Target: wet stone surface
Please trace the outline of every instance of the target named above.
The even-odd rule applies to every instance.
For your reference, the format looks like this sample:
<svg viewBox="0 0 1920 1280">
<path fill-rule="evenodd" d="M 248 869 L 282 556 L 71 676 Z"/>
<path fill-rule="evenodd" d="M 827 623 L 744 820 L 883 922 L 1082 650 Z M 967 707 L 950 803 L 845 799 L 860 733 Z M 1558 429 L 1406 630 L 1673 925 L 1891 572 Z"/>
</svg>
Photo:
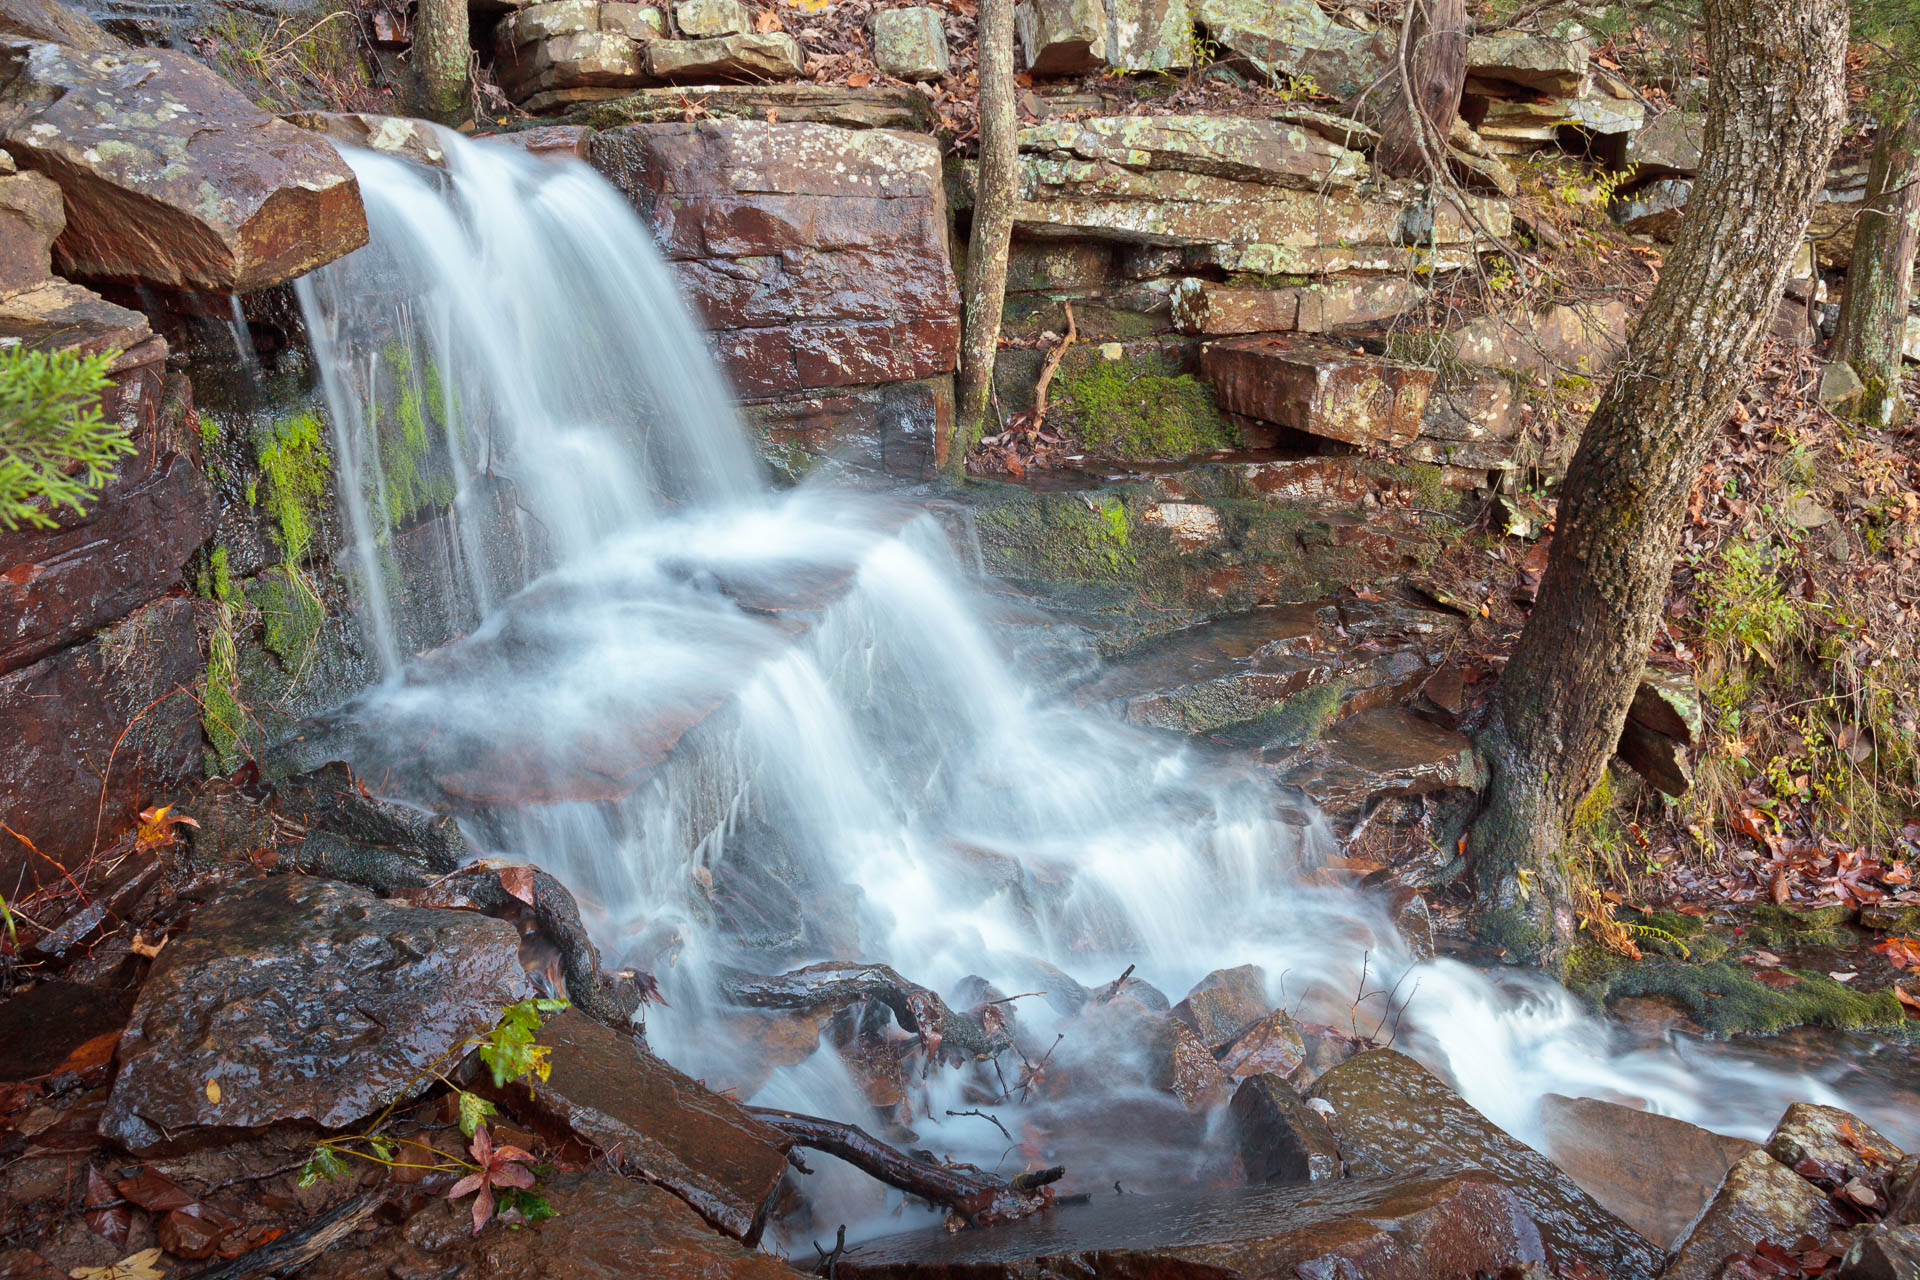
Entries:
<svg viewBox="0 0 1920 1280">
<path fill-rule="evenodd" d="M 169 941 L 144 986 L 120 1050 L 120 1067 L 100 1133 L 137 1152 L 207 1129 L 229 1130 L 299 1119 L 336 1129 L 367 1116 L 421 1084 L 421 1071 L 466 1037 L 492 1026 L 503 1007 L 532 994 L 518 959 L 518 935 L 510 924 L 473 913 L 394 906 L 352 886 L 294 875 L 280 875 L 233 887 L 200 907 L 187 931 Z"/>
</svg>

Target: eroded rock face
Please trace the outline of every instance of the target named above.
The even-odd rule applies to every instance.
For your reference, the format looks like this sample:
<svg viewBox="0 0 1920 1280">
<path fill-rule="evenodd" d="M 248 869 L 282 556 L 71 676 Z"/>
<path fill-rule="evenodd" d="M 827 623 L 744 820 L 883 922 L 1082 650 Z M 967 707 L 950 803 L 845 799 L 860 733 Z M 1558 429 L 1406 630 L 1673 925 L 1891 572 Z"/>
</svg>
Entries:
<svg viewBox="0 0 1920 1280">
<path fill-rule="evenodd" d="M 433 166 L 445 166 L 444 150 L 431 124 L 414 118 L 366 113 L 327 112 L 304 112 L 285 117 L 289 123 L 343 142 Z"/>
<path fill-rule="evenodd" d="M 1688 1230 L 1663 1274 L 1661 1280 L 1712 1280 L 1720 1275 L 1726 1258 L 1764 1241 L 1787 1247 L 1804 1234 L 1821 1234 L 1839 1224 L 1823 1192 L 1760 1149 L 1745 1155 L 1730 1168 L 1714 1196 Z"/>
<path fill-rule="evenodd" d="M 356 180 L 330 143 L 263 113 L 234 88 L 185 53 L 158 49 L 81 52 L 48 43 L 0 43 L 0 140 L 21 165 L 52 177 L 65 196 L 66 226 L 54 249 L 62 273 L 93 279 L 231 293 L 248 292 L 286 281 L 367 243 L 368 232 Z"/>
<path fill-rule="evenodd" d="M 1173 293 L 1172 306 L 1176 327 L 1189 334 L 1218 335 L 1289 331 L 1320 333 L 1350 325 L 1367 324 L 1396 317 L 1413 307 L 1420 293 L 1410 280 L 1400 277 L 1378 275 L 1271 289 L 1234 288 L 1191 277 L 1181 280 Z"/>
<path fill-rule="evenodd" d="M 308 1120 L 335 1129 L 368 1116 L 423 1083 L 420 1072 L 466 1037 L 492 1026 L 503 1007 L 533 994 L 518 960 L 519 934 L 509 923 L 470 912 L 395 906 L 353 886 L 295 875 L 278 875 L 230 888 L 200 907 L 187 931 L 169 942 L 144 985 L 119 1053 L 120 1068 L 100 1132 L 131 1150 L 147 1150 L 199 1130 L 252 1127 L 285 1120 Z"/>
<path fill-rule="evenodd" d="M 1538 1227 L 1548 1249 L 1560 1259 L 1580 1259 L 1606 1276 L 1651 1277 L 1659 1272 L 1663 1252 L 1610 1213 L 1547 1158 L 1506 1134 L 1410 1057 L 1391 1050 L 1374 1050 L 1356 1056 L 1320 1077 L 1309 1096 L 1331 1102 L 1342 1155 L 1353 1172 L 1391 1173 L 1413 1168 L 1466 1165 L 1489 1171 L 1504 1181 Z"/>
<path fill-rule="evenodd" d="M 51 180 L 40 174 L 10 172 L 0 177 L 0 297 L 46 282 L 51 272 L 51 246 L 66 224 L 59 189 Z"/>
<path fill-rule="evenodd" d="M 466 1203 L 433 1198 L 397 1231 L 358 1232 L 325 1251 L 303 1273 L 317 1280 L 365 1280 L 370 1276 L 485 1276 L 497 1280 L 631 1280 L 641 1276 L 675 1280 L 798 1280 L 802 1274 L 770 1255 L 753 1251 L 712 1231 L 697 1215 L 666 1192 L 648 1184 L 597 1171 L 556 1173 L 539 1187 L 555 1211 L 554 1218 L 512 1229 L 497 1225 L 475 1236 Z"/>
<path fill-rule="evenodd" d="M 699 1085 L 629 1038 L 570 1010 L 545 1024 L 538 1039 L 552 1049 L 552 1072 L 547 1080 L 514 1087 L 514 1109 L 557 1137 L 573 1136 L 603 1153 L 623 1173 L 643 1178 L 676 1194 L 717 1229 L 750 1243 L 758 1239 L 773 1194 L 785 1169 L 786 1137 L 743 1111 L 738 1104 Z"/>
<path fill-rule="evenodd" d="M 958 293 L 945 244 L 945 219 L 938 144 L 931 138 L 813 124 L 733 120 L 707 123 L 634 125 L 603 132 L 592 141 L 592 161 L 634 200 L 711 332 L 716 350 L 740 394 L 753 398 L 921 378 L 952 370 L 958 345 Z"/>
<path fill-rule="evenodd" d="M 1785 1167 L 1793 1170 L 1803 1159 L 1850 1170 L 1854 1173 L 1883 1171 L 1905 1155 L 1904 1151 L 1862 1119 L 1840 1108 L 1803 1102 L 1790 1105 L 1765 1143 L 1766 1151 Z"/>
<path fill-rule="evenodd" d="M 1098 68 L 1106 62 L 1107 18 L 1102 0 L 1024 0 L 1015 8 L 1015 26 L 1025 65 L 1032 74 L 1045 76 L 1081 74 Z"/>
<path fill-rule="evenodd" d="M 1468 51 L 1468 74 L 1478 78 L 1507 82 L 1550 95 L 1565 97 L 1580 93 L 1586 82 L 1591 43 L 1582 27 L 1565 23 L 1556 33 L 1544 35 L 1515 31 L 1496 32 L 1470 39 Z"/>
<path fill-rule="evenodd" d="M 1020 1280 L 1060 1276 L 1134 1276 L 1165 1280 L 1267 1280 L 1278 1277 L 1363 1276 L 1370 1280 L 1429 1280 L 1433 1277 L 1515 1274 L 1545 1261 L 1541 1238 L 1513 1193 L 1486 1172 L 1469 1170 L 1432 1176 L 1344 1181 L 1310 1187 L 1275 1185 L 1157 1197 L 1107 1196 L 991 1230 L 905 1234 L 871 1242 L 838 1264 L 838 1274 L 857 1280 L 961 1280 Z"/>
</svg>

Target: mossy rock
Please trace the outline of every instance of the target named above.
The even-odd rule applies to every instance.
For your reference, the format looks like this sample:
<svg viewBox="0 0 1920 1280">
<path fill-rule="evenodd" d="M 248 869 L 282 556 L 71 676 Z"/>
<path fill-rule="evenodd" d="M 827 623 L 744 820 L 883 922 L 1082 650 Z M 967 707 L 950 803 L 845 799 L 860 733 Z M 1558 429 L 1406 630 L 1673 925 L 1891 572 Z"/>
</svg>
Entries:
<svg viewBox="0 0 1920 1280">
<path fill-rule="evenodd" d="M 1764 984 L 1744 968 L 1722 959 L 1702 964 L 1664 959 L 1623 965 L 1589 988 L 1608 1001 L 1635 996 L 1665 997 L 1684 1005 L 1701 1025 L 1717 1037 L 1777 1033 L 1796 1026 L 1813 1025 L 1839 1029 L 1900 1029 L 1905 1021 L 1903 1008 L 1891 991 L 1863 992 L 1814 971 L 1778 970 L 1800 980 L 1787 988 Z"/>
<path fill-rule="evenodd" d="M 1742 937 L 1746 942 L 1769 947 L 1831 947 L 1846 946 L 1854 940 L 1846 928 L 1852 909 L 1840 904 L 1809 908 L 1764 904 L 1749 908 L 1741 914 Z"/>
<path fill-rule="evenodd" d="M 1238 442 L 1237 432 L 1221 413 L 1208 386 L 1158 352 L 1125 355 L 1111 360 L 1099 351 L 1074 348 L 1062 362 L 1051 389 L 1061 425 L 1068 428 L 1090 453 L 1122 461 L 1173 460 L 1230 448 Z"/>
<path fill-rule="evenodd" d="M 1343 681 L 1334 680 L 1312 686 L 1251 717 L 1220 726 L 1212 731 L 1212 736 L 1233 744 L 1261 748 L 1285 749 L 1304 745 L 1318 740 L 1338 716 L 1345 688 Z M 1191 718 L 1196 710 L 1204 714 L 1204 709 L 1182 707 Z"/>
</svg>

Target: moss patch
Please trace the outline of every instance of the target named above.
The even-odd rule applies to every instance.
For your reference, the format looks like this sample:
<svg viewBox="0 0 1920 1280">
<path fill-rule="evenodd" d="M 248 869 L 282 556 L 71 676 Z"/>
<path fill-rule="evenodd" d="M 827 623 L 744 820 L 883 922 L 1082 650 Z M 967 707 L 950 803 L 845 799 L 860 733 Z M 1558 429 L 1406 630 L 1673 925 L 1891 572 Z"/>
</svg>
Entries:
<svg viewBox="0 0 1920 1280">
<path fill-rule="evenodd" d="M 298 563 L 312 548 L 332 461 L 321 442 L 322 426 L 313 415 L 303 413 L 273 425 L 255 453 L 266 487 L 257 495 L 273 520 L 283 553 L 289 563 Z"/>
<path fill-rule="evenodd" d="M 1063 362 L 1054 382 L 1057 401 L 1068 417 L 1075 436 L 1090 453 L 1126 461 L 1175 459 L 1231 447 L 1239 437 L 1219 410 L 1209 388 L 1158 353 L 1109 360 L 1094 352 Z"/>
<path fill-rule="evenodd" d="M 1344 691 L 1344 682 L 1336 680 L 1311 686 L 1250 717 L 1220 729 L 1217 736 L 1237 744 L 1267 748 L 1285 748 L 1298 746 L 1318 740 L 1338 715 Z M 1192 719 L 1199 719 L 1205 708 L 1189 708 L 1183 704 L 1182 711 Z"/>
<path fill-rule="evenodd" d="M 1761 982 L 1748 971 L 1723 959 L 1702 965 L 1664 960 L 1627 966 L 1610 975 L 1605 984 L 1606 999 L 1634 996 L 1663 996 L 1681 1003 L 1714 1035 L 1771 1034 L 1799 1025 L 1817 1025 L 1839 1029 L 1900 1028 L 1905 1014 L 1891 991 L 1861 992 L 1817 972 L 1780 970 L 1800 981 L 1781 989 Z"/>
<path fill-rule="evenodd" d="M 1812 908 L 1801 908 L 1765 904 L 1752 907 L 1742 914 L 1743 938 L 1749 942 L 1769 947 L 1844 946 L 1853 940 L 1845 928 L 1851 909 L 1840 905 Z"/>
</svg>

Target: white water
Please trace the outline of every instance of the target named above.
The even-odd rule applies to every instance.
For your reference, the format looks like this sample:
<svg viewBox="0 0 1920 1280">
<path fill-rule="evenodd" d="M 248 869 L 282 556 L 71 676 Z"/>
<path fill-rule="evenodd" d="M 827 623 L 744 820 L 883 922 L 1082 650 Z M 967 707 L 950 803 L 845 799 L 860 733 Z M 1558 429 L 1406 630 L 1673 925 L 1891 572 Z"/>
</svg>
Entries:
<svg viewBox="0 0 1920 1280">
<path fill-rule="evenodd" d="M 1473 1104 L 1520 1137 L 1538 1136 L 1537 1100 L 1547 1091 L 1626 1099 L 1724 1131 L 1759 1136 L 1793 1098 L 1841 1100 L 1823 1083 L 1692 1045 L 1632 1049 L 1552 983 L 1439 961 L 1413 966 L 1394 928 L 1361 896 L 1296 884 L 1296 874 L 1330 851 L 1322 826 L 1256 777 L 1049 697 L 1010 666 L 992 602 L 960 568 L 935 520 L 841 491 L 766 492 L 726 392 L 641 223 L 590 170 L 446 137 L 450 176 L 354 152 L 375 242 L 303 282 L 301 294 L 322 366 L 372 642 L 393 676 L 344 712 L 357 771 L 392 793 L 457 808 L 479 844 L 547 866 L 577 891 L 607 956 L 654 971 L 672 1006 L 648 1014 L 651 1043 L 690 1072 L 763 1101 L 881 1126 L 831 1047 L 766 1074 L 709 993 L 715 963 L 775 972 L 824 958 L 877 959 L 950 997 L 972 975 L 1011 995 L 1060 985 L 1037 959 L 1097 986 L 1127 967 L 1175 1001 L 1212 968 L 1261 964 L 1273 999 L 1311 1019 L 1380 1032 L 1449 1076 Z M 1179 1106 L 1145 1089 L 1125 1052 L 1068 1035 L 1051 1066 L 1078 1083 L 1059 1100 L 988 1106 L 1027 1148 L 975 1117 L 947 1118 L 1003 1091 L 980 1067 L 914 1072 L 914 1145 L 1007 1171 L 1039 1158 L 1068 1164 L 1070 1187 L 1149 1189 L 1212 1173 Z M 460 465 L 446 478 L 463 524 L 494 479 L 512 481 L 524 531 L 556 566 L 464 640 L 409 666 L 395 636 L 387 531 L 408 508 L 388 475 L 406 395 L 439 401 L 435 421 Z M 809 1186 L 823 1228 L 884 1213 L 886 1193 L 824 1158 Z M 757 952 L 740 941 L 738 876 L 752 866 L 770 868 L 762 896 L 795 898 L 808 923 L 799 936 L 778 908 Z M 774 610 L 738 606 L 796 583 L 823 584 L 816 620 L 795 640 Z M 1022 1047 L 1038 1059 L 1065 1023 L 1043 997 L 1017 1001 Z M 461 565 L 477 598 L 493 604 L 481 540 L 461 533 Z M 650 726 L 698 722 L 662 767 L 630 779 L 632 764 L 671 743 Z M 487 804 L 508 784 L 540 793 L 539 803 Z"/>
</svg>

